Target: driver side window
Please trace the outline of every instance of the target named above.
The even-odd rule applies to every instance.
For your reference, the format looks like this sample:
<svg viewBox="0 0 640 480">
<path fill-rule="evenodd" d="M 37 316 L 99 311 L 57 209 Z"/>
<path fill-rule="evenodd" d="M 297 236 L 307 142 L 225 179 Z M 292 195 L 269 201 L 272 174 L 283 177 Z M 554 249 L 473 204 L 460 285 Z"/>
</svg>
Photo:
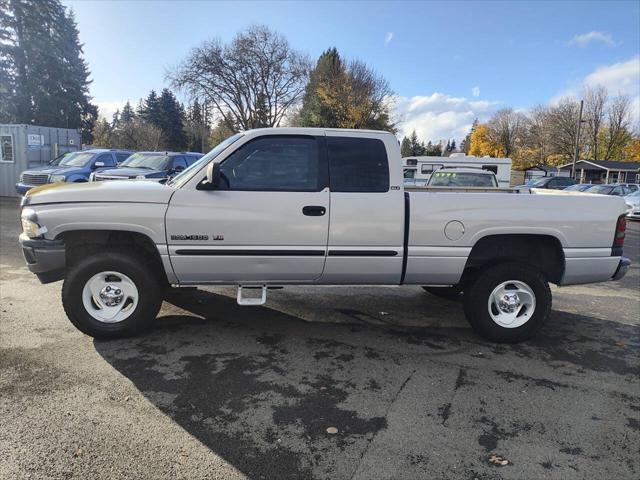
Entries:
<svg viewBox="0 0 640 480">
<path fill-rule="evenodd" d="M 94 164 L 98 162 L 103 162 L 105 167 L 115 166 L 115 163 L 111 154 L 110 153 L 106 153 L 98 156 L 95 161 Z"/>
<path fill-rule="evenodd" d="M 321 159 L 320 150 L 317 138 L 309 136 L 270 136 L 258 138 L 244 145 L 226 159 L 220 167 L 221 177 L 220 188 L 226 190 L 265 191 L 319 191 L 326 187 L 326 167 Z"/>
</svg>

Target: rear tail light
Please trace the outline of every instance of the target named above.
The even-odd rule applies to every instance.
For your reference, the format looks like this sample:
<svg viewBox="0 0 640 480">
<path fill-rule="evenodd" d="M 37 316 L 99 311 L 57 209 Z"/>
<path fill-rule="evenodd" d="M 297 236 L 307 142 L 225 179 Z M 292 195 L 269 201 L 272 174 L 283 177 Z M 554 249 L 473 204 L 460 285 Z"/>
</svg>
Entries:
<svg viewBox="0 0 640 480">
<path fill-rule="evenodd" d="M 612 248 L 612 255 L 617 256 L 622 255 L 622 249 L 624 245 L 624 242 L 626 230 L 626 215 L 621 215 L 617 220 L 615 233 Z"/>
</svg>

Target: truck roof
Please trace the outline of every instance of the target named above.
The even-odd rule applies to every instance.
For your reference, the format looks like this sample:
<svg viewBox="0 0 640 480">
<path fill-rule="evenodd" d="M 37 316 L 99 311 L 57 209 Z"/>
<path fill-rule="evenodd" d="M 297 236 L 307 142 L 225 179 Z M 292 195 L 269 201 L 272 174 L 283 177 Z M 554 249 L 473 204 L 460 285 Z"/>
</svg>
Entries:
<svg viewBox="0 0 640 480">
<path fill-rule="evenodd" d="M 329 132 L 360 133 L 395 135 L 392 133 L 387 131 L 379 130 L 353 129 L 306 127 L 275 127 L 273 128 L 263 128 L 248 130 L 242 133 L 258 132 L 262 133 L 284 134 L 302 134 L 300 133 L 318 134 L 322 132 Z"/>
</svg>

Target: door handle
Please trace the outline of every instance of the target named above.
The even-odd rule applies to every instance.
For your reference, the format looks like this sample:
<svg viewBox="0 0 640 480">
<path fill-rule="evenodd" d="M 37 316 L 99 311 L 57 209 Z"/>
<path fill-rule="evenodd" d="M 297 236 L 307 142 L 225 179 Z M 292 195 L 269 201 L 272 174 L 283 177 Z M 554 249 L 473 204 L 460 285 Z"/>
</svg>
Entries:
<svg viewBox="0 0 640 480">
<path fill-rule="evenodd" d="M 307 216 L 323 216 L 326 212 L 326 208 L 322 206 L 305 206 L 302 210 L 303 214 Z"/>
</svg>

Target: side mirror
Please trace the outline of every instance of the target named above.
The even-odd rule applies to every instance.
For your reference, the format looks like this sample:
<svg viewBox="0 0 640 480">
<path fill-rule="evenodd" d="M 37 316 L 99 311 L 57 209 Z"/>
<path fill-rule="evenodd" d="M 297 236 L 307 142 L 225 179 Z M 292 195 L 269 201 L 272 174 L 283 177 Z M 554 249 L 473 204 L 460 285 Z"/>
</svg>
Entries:
<svg viewBox="0 0 640 480">
<path fill-rule="evenodd" d="M 94 163 L 92 168 L 94 169 L 104 167 L 106 163 L 99 161 Z"/>
<path fill-rule="evenodd" d="M 173 168 L 173 172 L 181 172 L 185 170 L 185 167 L 182 165 L 178 165 Z"/>
<path fill-rule="evenodd" d="M 197 190 L 215 190 L 219 188 L 221 175 L 220 168 L 220 164 L 212 162 L 208 166 L 206 172 L 206 180 L 204 180 L 197 185 Z"/>
</svg>

